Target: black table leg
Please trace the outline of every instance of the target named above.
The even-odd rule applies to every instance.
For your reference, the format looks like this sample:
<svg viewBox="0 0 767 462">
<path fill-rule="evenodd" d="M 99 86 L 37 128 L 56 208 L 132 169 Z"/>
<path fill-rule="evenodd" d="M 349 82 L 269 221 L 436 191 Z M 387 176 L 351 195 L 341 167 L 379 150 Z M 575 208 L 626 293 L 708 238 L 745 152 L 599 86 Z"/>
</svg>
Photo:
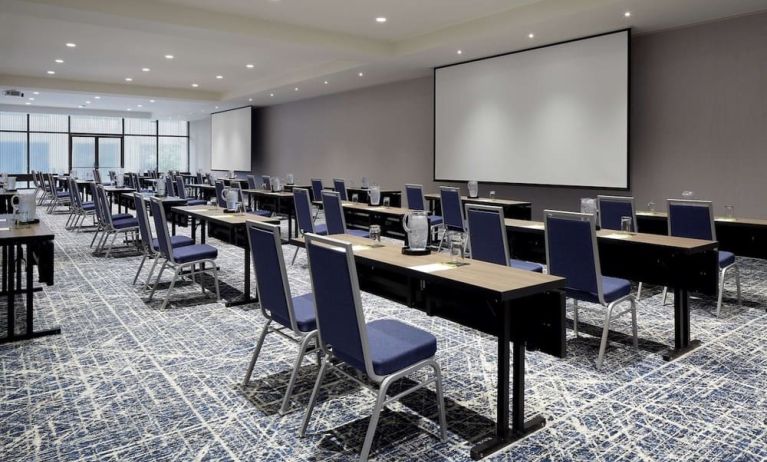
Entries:
<svg viewBox="0 0 767 462">
<path fill-rule="evenodd" d="M 206 242 L 206 221 L 202 220 L 201 219 L 200 228 L 200 242 L 203 244 L 207 243 Z"/>
<path fill-rule="evenodd" d="M 669 361 L 676 359 L 699 347 L 702 343 L 698 340 L 690 340 L 690 319 L 689 292 L 685 289 L 674 288 L 674 305 L 675 327 L 675 347 L 665 352 L 662 356 L 664 360 Z"/>
<path fill-rule="evenodd" d="M 196 224 L 196 220 L 194 217 L 190 217 L 191 223 L 191 237 L 194 243 L 195 242 L 196 244 L 196 228 L 197 228 Z"/>
<path fill-rule="evenodd" d="M 8 246 L 8 256 L 7 277 L 8 281 L 7 292 L 7 330 L 8 328 L 7 337 L 10 338 L 15 338 L 15 289 L 14 279 L 15 267 L 14 263 L 15 255 L 15 246 Z"/>
<path fill-rule="evenodd" d="M 500 327 L 498 338 L 498 358 L 496 434 L 490 439 L 473 447 L 470 453 L 473 460 L 479 460 L 544 427 L 545 419 L 539 415 L 525 422 L 524 418 L 525 350 L 526 346 L 520 335 L 515 335 L 513 353 L 512 426 L 510 430 L 509 425 L 509 370 L 511 331 L 510 321 L 508 317 L 509 304 L 498 309 L 498 315 Z"/>
<path fill-rule="evenodd" d="M 8 250 L 6 246 L 3 246 L 2 251 L 2 270 L 3 274 L 2 281 L 2 293 L 6 293 L 7 289 L 8 279 Z"/>
<path fill-rule="evenodd" d="M 249 248 L 244 248 L 244 290 L 243 295 L 225 304 L 227 307 L 240 306 L 254 303 L 258 301 L 258 298 L 251 297 L 250 270 L 250 252 Z"/>
</svg>

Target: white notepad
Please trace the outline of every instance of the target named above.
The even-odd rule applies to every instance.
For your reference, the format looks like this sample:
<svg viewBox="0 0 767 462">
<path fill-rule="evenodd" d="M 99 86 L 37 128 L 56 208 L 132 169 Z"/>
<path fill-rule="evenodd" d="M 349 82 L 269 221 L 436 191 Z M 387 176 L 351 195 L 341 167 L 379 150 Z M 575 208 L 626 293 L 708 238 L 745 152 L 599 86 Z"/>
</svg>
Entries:
<svg viewBox="0 0 767 462">
<path fill-rule="evenodd" d="M 631 234 L 621 233 L 610 233 L 612 234 L 607 234 L 602 237 L 608 238 L 615 239 L 628 239 L 633 236 Z"/>
<path fill-rule="evenodd" d="M 10 231 L 10 228 L 6 227 L 2 228 L 0 228 L 0 231 Z"/>
<path fill-rule="evenodd" d="M 431 273 L 439 271 L 443 271 L 457 268 L 456 266 L 445 263 L 433 263 L 431 264 L 419 265 L 410 267 L 410 269 L 427 273 Z"/>
</svg>

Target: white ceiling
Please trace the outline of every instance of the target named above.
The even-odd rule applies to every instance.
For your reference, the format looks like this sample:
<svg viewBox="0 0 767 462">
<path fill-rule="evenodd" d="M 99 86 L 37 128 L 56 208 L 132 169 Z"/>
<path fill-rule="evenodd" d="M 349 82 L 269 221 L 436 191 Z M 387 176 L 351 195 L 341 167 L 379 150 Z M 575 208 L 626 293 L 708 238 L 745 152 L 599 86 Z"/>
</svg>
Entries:
<svg viewBox="0 0 767 462">
<path fill-rule="evenodd" d="M 0 0 L 0 89 L 16 88 L 29 94 L 40 91 L 34 100 L 0 97 L 0 105 L 69 108 L 80 111 L 95 110 L 130 111 L 152 117 L 194 119 L 215 111 L 250 104 L 265 106 L 429 74 L 434 66 L 627 27 L 643 33 L 766 10 L 767 0 L 229 0 Z M 388 19 L 382 24 L 375 21 L 380 15 Z M 77 43 L 75 49 L 64 46 L 67 42 Z"/>
</svg>

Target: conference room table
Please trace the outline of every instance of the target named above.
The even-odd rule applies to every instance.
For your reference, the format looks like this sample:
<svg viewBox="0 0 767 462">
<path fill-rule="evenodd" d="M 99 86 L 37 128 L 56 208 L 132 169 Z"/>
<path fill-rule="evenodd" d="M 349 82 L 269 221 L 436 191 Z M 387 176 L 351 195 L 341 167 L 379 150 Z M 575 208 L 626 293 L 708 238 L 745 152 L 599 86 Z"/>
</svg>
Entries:
<svg viewBox="0 0 767 462">
<path fill-rule="evenodd" d="M 199 199 L 209 200 L 215 196 L 215 186 L 208 184 L 191 183 L 193 184 L 186 185 L 195 190 L 195 197 Z"/>
<path fill-rule="evenodd" d="M 252 201 L 256 200 L 257 208 L 271 211 L 276 214 L 281 214 L 286 216 L 288 221 L 288 237 L 297 236 L 299 231 L 296 223 L 294 231 L 295 214 L 294 197 L 292 192 L 281 191 L 277 192 L 263 189 L 242 189 L 242 192 L 248 196 L 248 206 L 252 209 L 254 205 Z"/>
<path fill-rule="evenodd" d="M 250 187 L 247 178 L 218 178 L 218 180 L 223 181 L 226 186 L 231 186 L 234 184 L 240 185 L 238 186 L 243 189 Z"/>
<path fill-rule="evenodd" d="M 41 223 L 13 226 L 11 215 L 0 215 L 0 244 L 2 256 L 2 295 L 7 296 L 6 319 L 6 334 L 0 338 L 0 344 L 60 334 L 60 328 L 34 331 L 34 293 L 42 290 L 34 285 L 34 267 L 38 266 L 39 282 L 49 285 L 54 284 L 54 253 L 53 242 L 55 235 L 48 227 Z M 26 328 L 22 334 L 16 334 L 16 297 L 23 294 L 25 298 L 26 314 L 25 318 Z M 26 246 L 26 270 L 22 273 L 21 262 Z"/>
<path fill-rule="evenodd" d="M 694 291 L 711 295 L 716 294 L 718 282 L 718 242 L 643 233 L 630 233 L 608 230 L 598 230 L 597 235 L 601 270 L 604 275 L 623 278 L 633 281 L 660 285 L 672 288 L 674 293 L 674 320 L 675 332 L 674 347 L 662 352 L 663 359 L 672 360 L 700 346 L 700 341 L 691 339 L 689 292 Z M 546 263 L 544 222 L 510 219 L 506 219 L 506 229 L 512 258 L 541 263 Z"/>
<path fill-rule="evenodd" d="M 118 213 L 122 213 L 123 201 L 123 194 L 135 192 L 135 189 L 130 187 L 124 186 L 104 186 L 104 189 L 108 196 L 110 200 L 110 206 L 112 206 L 116 201 L 118 209 Z M 126 204 L 126 213 L 128 208 Z"/>
<path fill-rule="evenodd" d="M 494 198 L 484 198 L 480 197 L 474 198 L 470 198 L 467 196 L 461 196 L 463 206 L 468 203 L 489 206 L 502 207 L 506 218 L 510 218 L 524 220 L 530 220 L 532 215 L 531 209 L 532 205 L 531 202 Z M 440 194 L 436 193 L 424 194 L 424 198 L 429 202 L 429 210 L 434 214 L 441 215 L 441 199 Z"/>
<path fill-rule="evenodd" d="M 224 208 L 207 205 L 199 205 L 197 206 L 175 206 L 171 209 L 174 214 L 188 217 L 191 223 L 191 237 L 197 243 L 197 223 L 200 223 L 200 243 L 206 243 L 206 226 L 208 236 L 212 237 L 243 249 L 243 273 L 244 277 L 243 292 L 240 297 L 226 302 L 226 307 L 239 306 L 254 303 L 259 300 L 251 295 L 251 283 L 250 279 L 251 261 L 249 242 L 247 235 L 246 223 L 250 221 L 267 223 L 279 225 L 279 219 L 263 217 L 247 213 L 225 213 Z"/>
<path fill-rule="evenodd" d="M 767 259 L 767 219 L 740 217 L 729 218 L 725 217 L 715 217 L 715 224 L 716 236 L 720 249 L 731 252 L 738 256 Z M 668 216 L 666 212 L 636 211 L 637 229 L 645 233 L 664 235 L 668 234 Z"/>
<path fill-rule="evenodd" d="M 561 358 L 566 357 L 566 336 L 564 278 L 473 260 L 467 260 L 453 266 L 446 254 L 433 253 L 423 256 L 402 255 L 400 246 L 344 234 L 328 236 L 352 244 L 361 289 L 423 311 L 430 316 L 437 316 L 494 336 L 497 340 L 497 384 L 495 433 L 493 437 L 471 448 L 470 455 L 476 461 L 545 426 L 545 418 L 537 416 L 525 421 L 525 350 L 537 350 Z M 304 247 L 303 238 L 294 238 L 290 243 Z M 512 362 L 510 391 L 509 363 Z M 510 343 L 514 345 L 510 357 Z"/>
<path fill-rule="evenodd" d="M 385 198 L 389 198 L 390 203 L 389 205 L 393 207 L 402 207 L 402 191 L 399 189 L 389 189 L 379 188 L 380 196 L 380 203 L 383 203 Z M 370 188 L 354 187 L 347 187 L 347 195 L 350 200 L 354 194 L 358 194 L 358 201 L 364 203 L 370 203 L 370 195 L 369 197 Z"/>
<path fill-rule="evenodd" d="M 402 225 L 403 220 L 405 215 L 409 214 L 411 210 L 405 208 L 392 206 L 386 207 L 381 205 L 375 206 L 360 202 L 342 201 L 341 204 L 344 211 L 347 227 L 352 227 L 362 229 L 369 229 L 371 225 L 379 225 L 383 236 L 404 240 L 407 245 L 407 236 Z M 322 201 L 314 201 L 313 205 L 322 205 Z M 431 232 L 428 237 L 431 239 Z"/>
</svg>

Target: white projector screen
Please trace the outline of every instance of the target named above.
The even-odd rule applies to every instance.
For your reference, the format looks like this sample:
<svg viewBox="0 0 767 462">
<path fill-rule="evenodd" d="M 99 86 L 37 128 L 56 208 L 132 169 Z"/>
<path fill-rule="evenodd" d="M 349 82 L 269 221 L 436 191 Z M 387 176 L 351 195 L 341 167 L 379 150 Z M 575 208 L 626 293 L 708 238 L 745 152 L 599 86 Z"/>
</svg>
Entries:
<svg viewBox="0 0 767 462">
<path fill-rule="evenodd" d="M 461 181 L 474 180 L 499 183 L 591 187 L 624 189 L 629 187 L 628 163 L 629 35 L 627 30 L 435 69 L 434 177 L 436 181 Z"/>
<path fill-rule="evenodd" d="M 251 171 L 252 143 L 252 107 L 246 107 L 238 109 L 212 114 L 211 147 L 211 170 L 220 170 Z"/>
</svg>

